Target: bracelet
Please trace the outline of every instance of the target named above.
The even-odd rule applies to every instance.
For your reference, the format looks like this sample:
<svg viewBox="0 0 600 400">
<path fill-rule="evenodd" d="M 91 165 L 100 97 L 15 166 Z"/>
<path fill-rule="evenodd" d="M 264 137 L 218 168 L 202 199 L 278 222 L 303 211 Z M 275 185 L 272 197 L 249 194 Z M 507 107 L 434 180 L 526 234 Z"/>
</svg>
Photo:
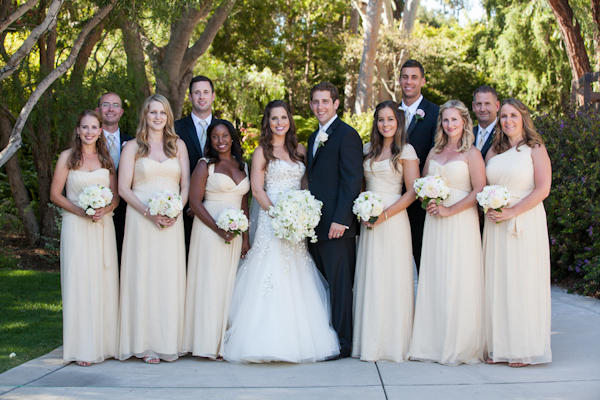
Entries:
<svg viewBox="0 0 600 400">
<path fill-rule="evenodd" d="M 387 221 L 388 217 L 387 212 L 384 210 L 385 221 L 386 219 Z"/>
<path fill-rule="evenodd" d="M 146 217 L 149 210 L 149 208 L 148 206 L 144 212 L 143 216 Z"/>
<path fill-rule="evenodd" d="M 113 212 L 115 208 L 114 204 L 112 204 L 112 208 L 111 212 Z"/>
</svg>

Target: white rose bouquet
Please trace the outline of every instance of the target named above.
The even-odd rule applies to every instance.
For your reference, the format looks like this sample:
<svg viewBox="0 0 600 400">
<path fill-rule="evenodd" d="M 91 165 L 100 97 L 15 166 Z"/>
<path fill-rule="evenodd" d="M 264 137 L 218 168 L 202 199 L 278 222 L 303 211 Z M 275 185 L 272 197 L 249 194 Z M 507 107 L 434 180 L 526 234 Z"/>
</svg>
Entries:
<svg viewBox="0 0 600 400">
<path fill-rule="evenodd" d="M 216 223 L 219 228 L 227 232 L 233 233 L 233 237 L 235 237 L 242 233 L 246 232 L 249 226 L 248 220 L 242 209 L 233 208 L 227 208 L 220 212 L 220 214 L 218 215 Z M 227 244 L 230 244 L 231 242 L 226 241 Z"/>
<path fill-rule="evenodd" d="M 482 208 L 485 214 L 490 208 L 498 212 L 502 212 L 501 209 L 509 204 L 510 198 L 510 194 L 505 186 L 495 185 L 489 185 L 484 187 L 482 191 L 476 195 L 476 199 Z"/>
<path fill-rule="evenodd" d="M 155 193 L 149 200 L 148 203 L 148 210 L 151 215 L 162 215 L 171 218 L 176 218 L 183 209 L 182 199 L 179 194 L 174 193 L 168 190 Z"/>
<path fill-rule="evenodd" d="M 95 215 L 95 210 L 110 205 L 113 198 L 113 194 L 110 188 L 105 187 L 98 184 L 93 184 L 85 187 L 78 197 L 78 201 L 80 205 L 85 211 L 86 215 Z"/>
<path fill-rule="evenodd" d="M 307 237 L 311 238 L 311 242 L 315 243 L 318 239 L 314 230 L 318 224 L 321 216 L 321 210 L 323 203 L 315 198 L 308 190 L 289 190 L 280 194 L 276 205 L 269 208 L 268 213 L 272 217 L 271 224 L 276 237 L 289 241 L 293 243 L 298 243 Z"/>
<path fill-rule="evenodd" d="M 435 200 L 436 204 L 438 204 L 449 196 L 450 191 L 445 181 L 440 176 L 429 175 L 415 180 L 414 187 L 417 197 L 423 198 L 422 204 L 422 208 L 425 209 L 431 200 Z"/>
<path fill-rule="evenodd" d="M 355 199 L 352 211 L 357 217 L 359 221 L 362 220 L 372 223 L 376 222 L 378 218 L 384 210 L 384 206 L 381 197 L 375 193 L 370 191 L 366 191 L 361 193 L 357 199 Z M 373 228 L 367 227 L 368 230 Z"/>
</svg>

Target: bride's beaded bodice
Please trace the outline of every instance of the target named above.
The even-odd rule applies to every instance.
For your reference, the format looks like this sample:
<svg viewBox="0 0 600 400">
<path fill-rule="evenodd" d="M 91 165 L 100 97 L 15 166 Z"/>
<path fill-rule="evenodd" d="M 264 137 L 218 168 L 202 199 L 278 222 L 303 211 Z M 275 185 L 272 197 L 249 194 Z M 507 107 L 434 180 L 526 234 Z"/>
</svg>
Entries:
<svg viewBox="0 0 600 400">
<path fill-rule="evenodd" d="M 278 159 L 270 162 L 266 171 L 265 172 L 265 189 L 268 196 L 272 203 L 276 204 L 279 193 L 292 189 L 300 190 L 301 180 L 305 172 L 305 168 L 304 164 L 299 162 L 292 165 L 284 161 Z"/>
</svg>

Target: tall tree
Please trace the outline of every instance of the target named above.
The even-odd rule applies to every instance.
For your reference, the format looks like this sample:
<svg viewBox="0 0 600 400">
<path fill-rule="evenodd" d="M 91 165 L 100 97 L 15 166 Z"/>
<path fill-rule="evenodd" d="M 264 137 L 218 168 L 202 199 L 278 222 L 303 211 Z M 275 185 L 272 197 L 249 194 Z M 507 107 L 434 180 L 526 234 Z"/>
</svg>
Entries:
<svg viewBox="0 0 600 400">
<path fill-rule="evenodd" d="M 375 59 L 377 48 L 377 41 L 379 33 L 379 26 L 381 21 L 382 5 L 383 0 L 369 0 L 366 17 L 363 21 L 364 35 L 363 50 L 362 57 L 357 85 L 356 98 L 354 109 L 355 114 L 360 114 L 366 111 L 370 107 L 372 99 L 372 91 L 373 75 L 375 64 Z"/>
<path fill-rule="evenodd" d="M 584 73 L 591 71 L 590 63 L 584 40 L 581 33 L 581 28 L 579 22 L 574 18 L 574 14 L 568 0 L 548 0 L 560 29 L 561 34 L 566 50 L 573 77 L 573 79 L 578 79 L 582 77 Z"/>
</svg>

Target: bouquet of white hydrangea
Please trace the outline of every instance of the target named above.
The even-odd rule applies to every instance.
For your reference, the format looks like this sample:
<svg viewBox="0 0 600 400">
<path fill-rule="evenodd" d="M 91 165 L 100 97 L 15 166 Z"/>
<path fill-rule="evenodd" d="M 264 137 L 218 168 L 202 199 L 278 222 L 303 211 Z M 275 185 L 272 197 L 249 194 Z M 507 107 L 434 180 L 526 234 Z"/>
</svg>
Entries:
<svg viewBox="0 0 600 400">
<path fill-rule="evenodd" d="M 372 223 L 376 222 L 378 218 L 384 210 L 384 206 L 381 197 L 375 193 L 370 191 L 366 191 L 361 193 L 357 199 L 355 199 L 352 211 L 357 217 L 359 221 L 362 220 Z M 367 227 L 368 230 L 373 228 Z"/>
<path fill-rule="evenodd" d="M 235 238 L 238 235 L 247 231 L 249 225 L 248 220 L 243 210 L 231 207 L 225 209 L 219 213 L 216 223 L 219 228 L 227 232 L 231 232 Z M 230 244 L 231 242 L 226 241 L 227 244 Z"/>
<path fill-rule="evenodd" d="M 308 190 L 289 190 L 280 194 L 276 205 L 269 208 L 268 212 L 272 218 L 271 223 L 276 237 L 289 241 L 293 243 L 298 243 L 307 237 L 311 238 L 311 242 L 316 243 L 317 236 L 314 230 L 320 220 L 321 214 L 321 210 L 323 203 L 315 198 Z"/>
<path fill-rule="evenodd" d="M 450 195 L 450 191 L 444 179 L 439 176 L 429 175 L 415 180 L 414 185 L 413 184 L 418 199 L 419 198 L 423 198 L 422 204 L 422 208 L 425 209 L 431 200 L 435 200 L 436 204 L 438 204 Z"/>
<path fill-rule="evenodd" d="M 484 187 L 482 191 L 476 195 L 476 199 L 482 208 L 485 214 L 490 208 L 500 213 L 502 208 L 508 205 L 510 200 L 510 194 L 505 186 L 495 185 L 489 185 Z"/>
<path fill-rule="evenodd" d="M 85 211 L 86 215 L 95 215 L 95 210 L 110 205 L 112 201 L 113 195 L 111 189 L 98 184 L 86 186 L 80 194 L 78 200 L 79 204 Z"/>
<path fill-rule="evenodd" d="M 171 218 L 177 217 L 183 209 L 182 199 L 179 194 L 174 193 L 168 190 L 155 193 L 149 200 L 148 203 L 148 210 L 151 215 L 162 215 Z"/>
</svg>

